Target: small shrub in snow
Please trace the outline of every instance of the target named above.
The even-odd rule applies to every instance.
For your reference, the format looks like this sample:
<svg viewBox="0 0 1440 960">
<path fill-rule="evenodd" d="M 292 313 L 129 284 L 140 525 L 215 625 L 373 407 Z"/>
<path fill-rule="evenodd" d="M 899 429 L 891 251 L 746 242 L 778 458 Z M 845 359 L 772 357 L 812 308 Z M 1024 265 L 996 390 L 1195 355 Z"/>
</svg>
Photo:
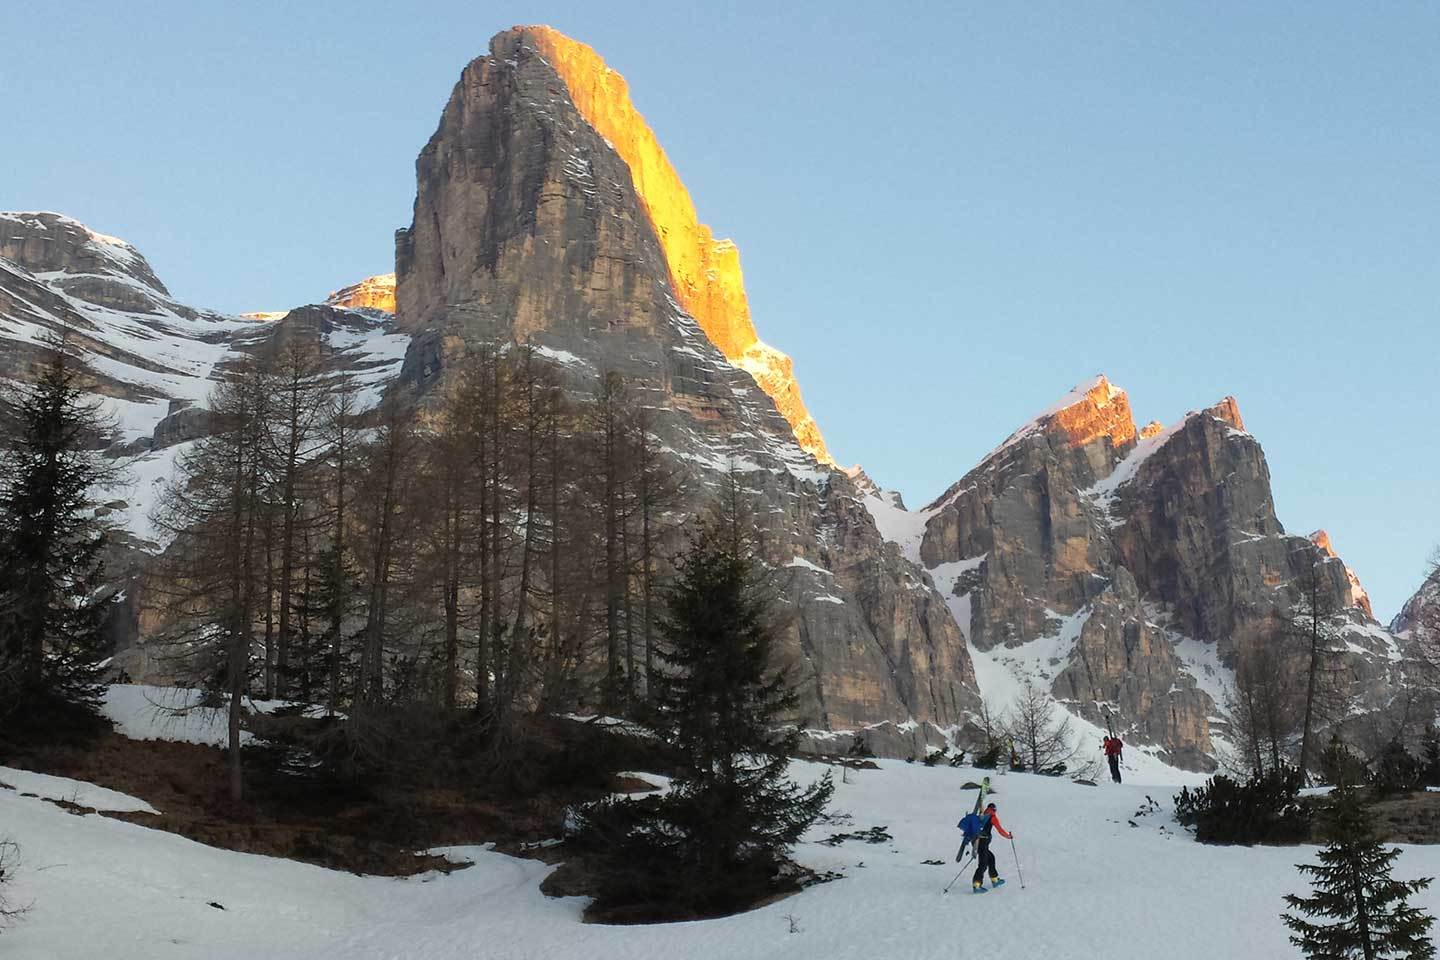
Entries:
<svg viewBox="0 0 1440 960">
<path fill-rule="evenodd" d="M 976 755 L 973 766 L 979 769 L 995 769 L 1004 751 L 1003 744 L 995 743 Z"/>
<path fill-rule="evenodd" d="M 6 894 L 19 863 L 19 846 L 9 839 L 0 839 L 0 933 L 24 912 L 24 908 L 14 904 Z"/>
<path fill-rule="evenodd" d="M 1408 751 L 1400 741 L 1392 740 L 1384 749 L 1374 766 L 1372 781 L 1378 795 L 1385 796 L 1408 792 L 1418 789 L 1422 782 L 1423 772 L 1421 764 Z"/>
<path fill-rule="evenodd" d="M 1344 782 L 1355 783 L 1364 778 L 1364 763 L 1338 736 L 1332 735 L 1330 742 L 1320 756 L 1321 771 L 1326 783 L 1333 784 Z"/>
<path fill-rule="evenodd" d="M 1302 780 L 1299 770 L 1290 767 L 1251 777 L 1242 783 L 1222 775 L 1214 776 L 1205 786 L 1194 789 L 1184 788 L 1174 798 L 1175 814 L 1180 823 L 1194 828 L 1196 839 L 1204 843 L 1239 844 L 1300 842 L 1308 838 L 1311 818 L 1309 808 L 1298 799 Z"/>
</svg>

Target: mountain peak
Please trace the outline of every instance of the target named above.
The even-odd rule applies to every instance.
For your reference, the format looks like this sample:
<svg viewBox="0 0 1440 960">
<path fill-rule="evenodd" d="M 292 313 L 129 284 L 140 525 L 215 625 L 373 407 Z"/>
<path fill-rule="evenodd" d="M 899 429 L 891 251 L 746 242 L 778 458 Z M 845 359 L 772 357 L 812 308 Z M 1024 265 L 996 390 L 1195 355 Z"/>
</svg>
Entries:
<svg viewBox="0 0 1440 960">
<path fill-rule="evenodd" d="M 356 283 L 331 292 L 325 301 L 327 305 L 351 308 L 366 308 L 394 314 L 396 310 L 395 290 L 396 286 L 396 274 L 390 273 L 369 277 Z"/>
<path fill-rule="evenodd" d="M 802 448 L 826 464 L 834 463 L 816 424 L 803 403 L 789 357 L 760 341 L 752 322 L 737 248 L 732 241 L 715 238 L 709 227 L 701 223 L 691 197 L 647 122 L 631 102 L 626 79 L 609 67 L 594 49 L 547 26 L 517 26 L 491 40 L 491 57 L 505 62 L 517 48 L 533 47 L 557 74 L 582 117 L 603 137 L 628 168 L 635 191 L 661 246 L 675 298 L 727 360 L 750 373 L 789 423 Z"/>
<path fill-rule="evenodd" d="M 1229 423 L 1234 428 L 1242 432 L 1247 432 L 1237 402 L 1233 396 L 1227 396 L 1206 410 L 1207 414 Z"/>
<path fill-rule="evenodd" d="M 1102 374 L 1072 390 L 1050 414 L 1052 422 L 1063 431 L 1071 446 L 1081 446 L 1108 436 L 1116 448 L 1135 442 L 1136 428 L 1126 392 L 1112 383 Z"/>
<path fill-rule="evenodd" d="M 130 279 L 165 297 L 169 297 L 169 292 L 137 249 L 126 241 L 95 231 L 80 221 L 63 214 L 47 211 L 21 212 L 0 212 L 0 257 L 17 264 L 34 274 L 61 274 Z"/>
<path fill-rule="evenodd" d="M 1080 447 L 1106 436 L 1117 450 L 1134 443 L 1137 433 L 1127 394 L 1101 374 L 1079 384 L 1053 404 L 1011 434 L 1003 444 L 987 456 L 987 460 L 1026 437 L 1039 432 L 1058 438 L 1069 446 Z"/>
</svg>

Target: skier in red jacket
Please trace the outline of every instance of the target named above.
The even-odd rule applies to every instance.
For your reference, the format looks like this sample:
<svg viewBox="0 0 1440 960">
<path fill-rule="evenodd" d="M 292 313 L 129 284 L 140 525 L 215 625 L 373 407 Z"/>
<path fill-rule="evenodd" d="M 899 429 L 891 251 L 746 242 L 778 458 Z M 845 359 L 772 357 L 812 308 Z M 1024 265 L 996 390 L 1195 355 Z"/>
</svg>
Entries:
<svg viewBox="0 0 1440 960">
<path fill-rule="evenodd" d="M 988 871 L 992 887 L 1002 886 L 1006 882 L 998 877 L 995 855 L 990 851 L 991 831 L 992 827 L 1003 837 L 1013 840 L 1013 835 L 1005 830 L 999 820 L 995 803 L 989 803 L 982 815 L 984 826 L 975 841 L 978 865 L 972 879 L 972 893 L 986 893 L 983 881 Z"/>
<path fill-rule="evenodd" d="M 1103 749 L 1108 762 L 1112 778 L 1115 783 L 1121 783 L 1120 763 L 1122 758 L 1123 744 L 1119 737 L 1111 735 L 1106 737 L 1103 742 Z"/>
</svg>

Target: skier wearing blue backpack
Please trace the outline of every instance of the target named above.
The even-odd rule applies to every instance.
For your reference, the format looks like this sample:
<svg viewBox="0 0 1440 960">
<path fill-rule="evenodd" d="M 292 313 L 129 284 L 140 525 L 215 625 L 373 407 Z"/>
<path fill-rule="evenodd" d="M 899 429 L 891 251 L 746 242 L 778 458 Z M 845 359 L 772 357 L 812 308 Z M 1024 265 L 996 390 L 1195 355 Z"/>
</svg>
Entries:
<svg viewBox="0 0 1440 960">
<path fill-rule="evenodd" d="M 963 831 L 966 821 L 975 818 L 979 820 L 978 828 L 973 838 L 978 864 L 972 879 L 972 893 L 986 893 L 983 881 L 988 871 L 992 888 L 1002 886 L 1005 881 L 998 876 L 995 856 L 990 850 L 991 834 L 992 828 L 1005 838 L 1013 840 L 1013 834 L 1006 831 L 1000 822 L 995 803 L 989 803 L 981 815 L 970 814 L 961 821 Z"/>
</svg>

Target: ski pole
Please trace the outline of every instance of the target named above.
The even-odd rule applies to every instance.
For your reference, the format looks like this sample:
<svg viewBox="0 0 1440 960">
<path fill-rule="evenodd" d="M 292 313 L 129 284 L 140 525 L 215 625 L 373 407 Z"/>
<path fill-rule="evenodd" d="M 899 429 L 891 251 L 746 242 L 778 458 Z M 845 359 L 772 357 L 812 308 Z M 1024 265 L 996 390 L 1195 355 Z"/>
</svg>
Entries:
<svg viewBox="0 0 1440 960">
<path fill-rule="evenodd" d="M 949 889 L 955 884 L 966 871 L 968 864 L 974 860 L 975 855 L 973 851 L 971 855 L 962 866 L 961 870 L 945 887 L 942 891 L 942 894 L 948 894 Z"/>
<path fill-rule="evenodd" d="M 1012 846 L 1012 855 L 1014 856 L 1016 864 L 1017 876 L 1020 881 L 1021 888 L 1025 890 L 1025 885 L 1023 879 L 1023 873 L 1021 870 L 1015 845 L 1015 842 L 1013 836 L 1010 841 Z"/>
</svg>

